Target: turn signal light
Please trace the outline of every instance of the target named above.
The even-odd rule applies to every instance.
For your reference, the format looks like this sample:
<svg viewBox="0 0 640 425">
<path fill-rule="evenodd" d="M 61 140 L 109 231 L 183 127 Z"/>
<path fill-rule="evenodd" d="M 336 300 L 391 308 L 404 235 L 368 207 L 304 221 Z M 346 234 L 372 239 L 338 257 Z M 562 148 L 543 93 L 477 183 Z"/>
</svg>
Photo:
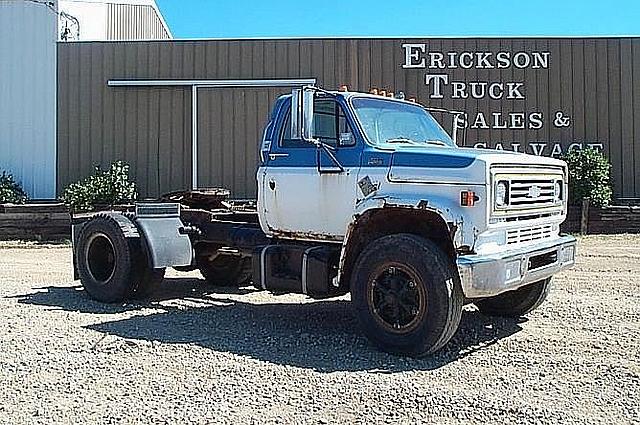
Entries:
<svg viewBox="0 0 640 425">
<path fill-rule="evenodd" d="M 461 206 L 468 207 L 473 207 L 478 200 L 479 202 L 479 197 L 472 191 L 462 191 L 461 194 Z"/>
</svg>

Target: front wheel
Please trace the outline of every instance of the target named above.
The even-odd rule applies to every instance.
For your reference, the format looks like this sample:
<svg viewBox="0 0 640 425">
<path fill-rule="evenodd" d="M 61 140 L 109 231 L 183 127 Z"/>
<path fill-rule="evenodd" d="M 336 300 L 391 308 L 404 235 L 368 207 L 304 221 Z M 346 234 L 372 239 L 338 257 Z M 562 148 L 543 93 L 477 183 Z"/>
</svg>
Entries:
<svg viewBox="0 0 640 425">
<path fill-rule="evenodd" d="M 385 351 L 401 355 L 420 356 L 431 354 L 444 346 L 457 330 L 461 317 L 464 298 L 458 278 L 448 257 L 432 241 L 410 234 L 397 234 L 382 237 L 372 242 L 361 254 L 354 269 L 351 289 L 352 299 L 358 320 L 366 336 L 376 345 Z"/>
<path fill-rule="evenodd" d="M 494 297 L 482 299 L 474 302 L 481 313 L 488 315 L 506 317 L 521 317 L 532 311 L 541 305 L 547 297 L 551 286 L 551 277 L 520 288 L 516 290 L 507 292 Z"/>
</svg>

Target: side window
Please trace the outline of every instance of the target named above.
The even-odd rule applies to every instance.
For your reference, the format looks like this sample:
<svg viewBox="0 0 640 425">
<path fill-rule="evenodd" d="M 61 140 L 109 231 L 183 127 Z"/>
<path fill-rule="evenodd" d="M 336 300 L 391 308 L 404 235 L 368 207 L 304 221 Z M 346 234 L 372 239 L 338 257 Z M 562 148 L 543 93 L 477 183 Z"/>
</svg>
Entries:
<svg viewBox="0 0 640 425">
<path fill-rule="evenodd" d="M 286 119 L 283 126 L 281 130 L 281 136 L 279 144 L 281 147 L 290 148 L 306 147 L 310 147 L 310 144 L 302 140 L 298 139 L 293 139 L 291 136 L 291 118 L 290 107 L 286 114 Z"/>
<path fill-rule="evenodd" d="M 335 147 L 340 146 L 353 146 L 355 142 L 354 136 L 343 111 L 339 104 L 333 99 L 316 99 L 314 103 L 314 134 L 322 142 Z M 288 111 L 286 120 L 281 131 L 280 146 L 288 148 L 305 147 L 310 147 L 309 143 L 296 139 L 291 139 L 291 124 L 290 111 Z"/>
</svg>

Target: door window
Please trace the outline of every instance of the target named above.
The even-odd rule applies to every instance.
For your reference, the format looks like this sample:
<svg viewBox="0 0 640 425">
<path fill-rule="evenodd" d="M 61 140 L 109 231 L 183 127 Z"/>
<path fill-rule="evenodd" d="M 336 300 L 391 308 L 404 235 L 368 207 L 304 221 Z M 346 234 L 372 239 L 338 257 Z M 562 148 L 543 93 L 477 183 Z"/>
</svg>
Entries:
<svg viewBox="0 0 640 425">
<path fill-rule="evenodd" d="M 333 147 L 344 146 L 353 146 L 355 142 L 354 136 L 341 106 L 333 99 L 328 99 L 316 99 L 314 103 L 314 135 L 322 142 Z M 299 139 L 291 139 L 291 115 L 289 111 L 281 132 L 280 146 L 287 148 L 310 147 L 309 143 Z"/>
</svg>

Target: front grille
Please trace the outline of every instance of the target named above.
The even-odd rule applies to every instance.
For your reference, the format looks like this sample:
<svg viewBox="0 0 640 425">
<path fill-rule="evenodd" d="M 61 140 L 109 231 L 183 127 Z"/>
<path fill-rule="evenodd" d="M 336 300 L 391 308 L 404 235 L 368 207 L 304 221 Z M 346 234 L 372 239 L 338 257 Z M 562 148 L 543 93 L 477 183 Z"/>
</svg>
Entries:
<svg viewBox="0 0 640 425">
<path fill-rule="evenodd" d="M 539 226 L 527 227 L 508 230 L 507 233 L 507 245 L 531 242 L 553 237 L 553 225 L 541 225 Z"/>
<path fill-rule="evenodd" d="M 516 217 L 532 216 L 541 214 L 562 213 L 564 209 L 564 201 L 566 197 L 565 171 L 560 167 L 492 167 L 492 180 L 493 197 L 497 192 L 498 182 L 504 182 L 507 186 L 508 201 L 503 205 L 492 204 L 492 218 L 504 217 L 506 219 Z M 554 198 L 555 187 L 557 182 L 561 182 L 560 202 L 556 202 Z"/>
<path fill-rule="evenodd" d="M 528 178 L 524 179 L 510 179 L 510 206 L 514 208 L 539 208 L 555 205 L 554 198 L 554 188 L 556 180 L 545 178 L 535 179 Z"/>
</svg>

